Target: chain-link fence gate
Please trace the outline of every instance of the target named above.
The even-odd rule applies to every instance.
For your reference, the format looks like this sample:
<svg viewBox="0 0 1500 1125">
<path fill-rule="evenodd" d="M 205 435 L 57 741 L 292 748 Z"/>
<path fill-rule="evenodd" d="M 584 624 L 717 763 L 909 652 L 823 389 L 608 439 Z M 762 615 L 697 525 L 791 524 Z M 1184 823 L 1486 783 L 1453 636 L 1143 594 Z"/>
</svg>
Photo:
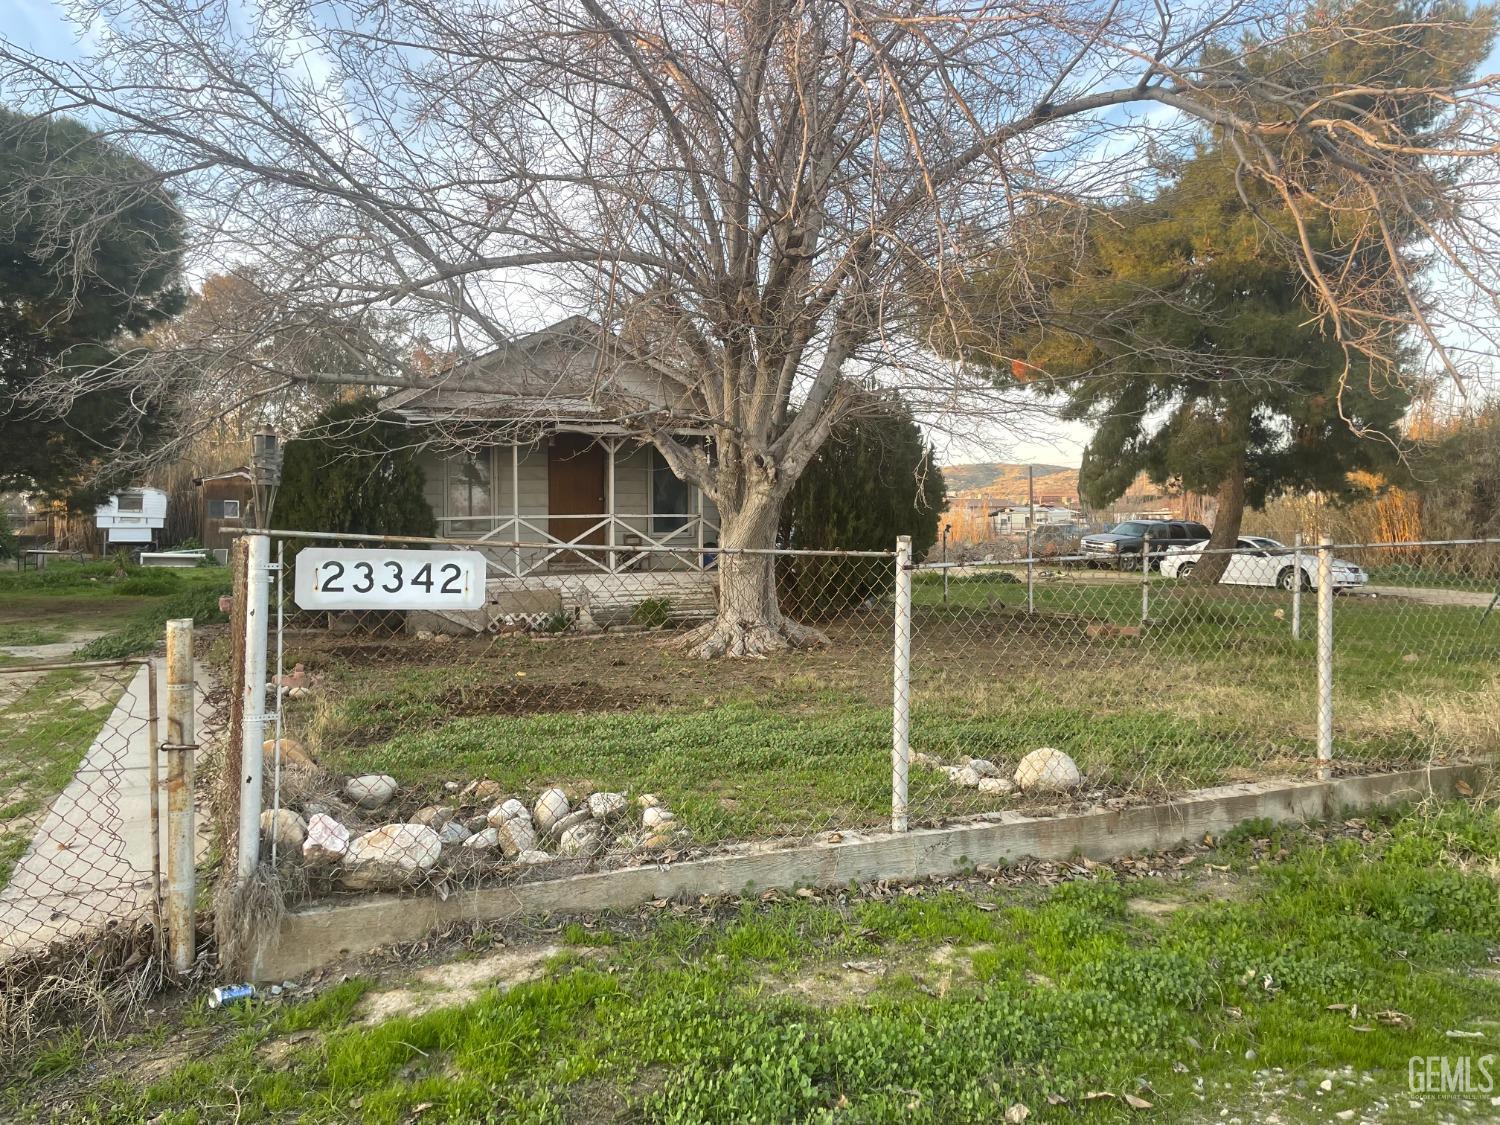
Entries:
<svg viewBox="0 0 1500 1125">
<path fill-rule="evenodd" d="M 944 824 L 1005 814 L 1108 807 L 1235 781 L 1299 779 L 1494 756 L 1498 740 L 1500 542 L 1290 547 L 1251 538 L 1226 556 L 1222 583 L 1200 581 L 1214 553 L 1185 548 L 1096 568 L 1080 557 L 943 565 L 908 564 L 903 552 L 764 552 L 780 609 L 806 644 L 761 660 L 699 659 L 694 631 L 713 619 L 732 556 L 723 550 L 566 542 L 506 543 L 273 533 L 253 548 L 244 716 L 246 762 L 233 786 L 261 786 L 240 826 L 250 862 L 274 863 L 292 899 L 371 887 L 471 886 L 774 846 L 809 838 Z M 297 603 L 299 552 L 310 545 L 357 549 L 317 578 L 356 591 L 445 577 L 393 552 L 461 550 L 486 556 L 489 575 L 477 609 L 308 609 Z M 263 695 L 254 649 L 266 660 Z"/>
<path fill-rule="evenodd" d="M 0 841 L 0 960 L 33 953 L 140 919 L 154 921 L 159 914 L 161 865 L 157 809 L 157 677 L 150 661 L 124 661 L 0 666 L 0 715 L 4 716 L 8 758 L 2 802 L 6 813 Z"/>
</svg>

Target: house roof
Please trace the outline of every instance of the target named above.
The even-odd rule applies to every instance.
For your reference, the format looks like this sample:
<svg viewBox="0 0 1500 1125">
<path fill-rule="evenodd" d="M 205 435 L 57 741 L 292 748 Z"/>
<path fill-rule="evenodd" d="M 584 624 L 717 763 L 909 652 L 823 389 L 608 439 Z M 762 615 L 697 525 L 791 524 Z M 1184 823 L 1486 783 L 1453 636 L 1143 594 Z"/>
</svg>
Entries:
<svg viewBox="0 0 1500 1125">
<path fill-rule="evenodd" d="M 647 415 L 674 414 L 686 400 L 686 383 L 667 369 L 629 349 L 616 335 L 584 317 L 570 317 L 455 365 L 433 376 L 433 386 L 402 389 L 381 399 L 381 407 L 416 421 L 470 421 L 603 422 Z M 462 376 L 464 390 L 446 386 L 445 380 Z M 472 389 L 475 380 L 492 389 Z"/>
<path fill-rule="evenodd" d="M 238 467 L 223 472 L 192 478 L 192 483 L 196 486 L 201 486 L 204 482 L 235 478 L 252 479 L 248 467 Z"/>
</svg>

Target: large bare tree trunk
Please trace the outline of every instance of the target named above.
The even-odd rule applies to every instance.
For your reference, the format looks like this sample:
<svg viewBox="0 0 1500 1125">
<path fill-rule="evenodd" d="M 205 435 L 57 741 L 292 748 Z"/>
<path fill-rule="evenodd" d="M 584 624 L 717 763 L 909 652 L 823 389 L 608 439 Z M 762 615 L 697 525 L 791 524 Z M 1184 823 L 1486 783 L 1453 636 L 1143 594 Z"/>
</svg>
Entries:
<svg viewBox="0 0 1500 1125">
<path fill-rule="evenodd" d="M 718 560 L 717 612 L 713 620 L 689 633 L 681 643 L 695 656 L 708 659 L 724 656 L 759 657 L 790 648 L 818 647 L 828 642 L 823 633 L 788 619 L 781 613 L 776 582 L 776 556 L 769 554 L 740 554 L 744 551 L 768 551 L 774 548 L 784 490 L 762 483 L 749 489 L 741 502 L 726 507 L 721 500 L 720 554 Z"/>
<path fill-rule="evenodd" d="M 1198 558 L 1190 577 L 1191 582 L 1204 585 L 1214 585 L 1220 581 L 1232 556 L 1226 553 L 1212 553 L 1232 550 L 1236 545 L 1242 524 L 1246 494 L 1246 479 L 1245 458 L 1242 451 L 1234 459 L 1217 492 L 1218 508 L 1207 551 Z"/>
</svg>

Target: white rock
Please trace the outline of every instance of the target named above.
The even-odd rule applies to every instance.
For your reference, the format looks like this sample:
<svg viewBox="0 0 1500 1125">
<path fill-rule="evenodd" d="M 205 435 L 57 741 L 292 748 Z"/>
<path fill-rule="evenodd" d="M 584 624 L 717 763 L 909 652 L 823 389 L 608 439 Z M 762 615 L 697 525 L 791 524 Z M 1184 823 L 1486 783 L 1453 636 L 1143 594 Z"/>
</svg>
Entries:
<svg viewBox="0 0 1500 1125">
<path fill-rule="evenodd" d="M 522 802 L 514 798 L 510 798 L 491 809 L 487 817 L 490 827 L 498 827 L 505 821 L 517 819 L 524 819 L 530 826 L 531 822 L 531 815 Z"/>
<path fill-rule="evenodd" d="M 464 841 L 463 846 L 476 851 L 486 851 L 498 849 L 500 841 L 499 830 L 492 828 L 487 828 L 470 835 L 468 839 Z"/>
<path fill-rule="evenodd" d="M 559 843 L 559 853 L 566 856 L 592 857 L 601 854 L 604 849 L 604 841 L 593 823 L 582 823 L 571 826 L 562 833 Z"/>
<path fill-rule="evenodd" d="M 562 817 L 568 815 L 570 808 L 569 800 L 563 790 L 556 788 L 545 790 L 538 798 L 533 809 L 533 818 L 537 832 L 544 835 L 550 831 Z"/>
<path fill-rule="evenodd" d="M 522 864 L 538 864 L 551 862 L 553 857 L 544 851 L 538 850 L 529 850 L 521 853 L 516 857 L 516 862 Z"/>
<path fill-rule="evenodd" d="M 1017 787 L 1014 781 L 1008 778 L 987 777 L 980 780 L 977 787 L 980 794 L 985 795 L 1006 795 L 1014 793 Z"/>
<path fill-rule="evenodd" d="M 965 767 L 945 765 L 941 765 L 936 768 L 951 780 L 957 783 Z"/>
<path fill-rule="evenodd" d="M 461 844 L 466 842 L 473 834 L 463 823 L 455 820 L 449 820 L 439 831 L 440 839 L 444 845 Z"/>
<path fill-rule="evenodd" d="M 958 770 L 953 779 L 957 785 L 967 788 L 977 788 L 984 778 L 971 766 L 965 766 Z"/>
<path fill-rule="evenodd" d="M 655 794 L 646 793 L 638 796 L 635 803 L 642 809 L 658 806 L 661 802 Z"/>
<path fill-rule="evenodd" d="M 620 793 L 592 793 L 587 800 L 587 808 L 593 818 L 601 822 L 608 823 L 624 815 L 628 807 L 626 797 Z"/>
<path fill-rule="evenodd" d="M 302 845 L 303 858 L 307 865 L 317 867 L 339 863 L 348 851 L 350 834 L 346 827 L 329 815 L 320 813 L 312 815 L 307 824 L 306 837 Z"/>
<path fill-rule="evenodd" d="M 489 779 L 475 779 L 462 788 L 459 795 L 461 799 L 478 804 L 497 800 L 504 792 L 503 787 L 496 781 Z"/>
<path fill-rule="evenodd" d="M 441 853 L 441 839 L 436 831 L 426 826 L 410 823 L 396 823 L 382 826 L 353 840 L 342 863 L 341 880 L 346 886 L 357 889 L 401 886 L 412 881 L 436 864 Z"/>
<path fill-rule="evenodd" d="M 591 814 L 586 806 L 577 809 L 556 821 L 548 832 L 537 834 L 543 838 L 550 840 L 558 839 L 568 829 L 577 825 L 593 823 Z"/>
<path fill-rule="evenodd" d="M 344 791 L 349 800 L 365 810 L 376 810 L 388 803 L 397 793 L 397 781 L 388 775 L 377 775 L 371 774 L 350 778 L 346 783 Z"/>
<path fill-rule="evenodd" d="M 502 821 L 490 829 L 496 834 L 497 842 L 503 854 L 508 858 L 513 858 L 523 851 L 533 850 L 536 842 L 536 835 L 529 817 L 524 819 L 519 818 Z"/>
<path fill-rule="evenodd" d="M 498 846 L 498 834 L 495 828 L 488 828 L 475 833 L 465 840 L 463 846 L 476 851 L 492 850 Z"/>
<path fill-rule="evenodd" d="M 418 810 L 411 818 L 411 822 L 424 825 L 439 830 L 453 819 L 455 810 L 442 806 L 431 805 Z"/>
<path fill-rule="evenodd" d="M 444 783 L 444 791 L 450 793 L 458 793 L 461 787 L 459 783 L 455 781 L 448 781 Z"/>
<path fill-rule="evenodd" d="M 1081 782 L 1082 776 L 1075 762 L 1065 753 L 1057 749 L 1044 747 L 1031 752 L 1021 759 L 1014 776 L 1015 783 L 1025 792 L 1032 793 L 1060 792 L 1072 788 Z"/>
<path fill-rule="evenodd" d="M 986 759 L 970 758 L 967 762 L 967 767 L 975 772 L 981 778 L 996 778 L 1001 776 L 1001 770 L 991 761 Z"/>
<path fill-rule="evenodd" d="M 278 810 L 265 809 L 260 815 L 260 829 L 262 837 L 268 841 L 275 840 L 279 859 L 294 854 L 301 849 L 307 834 L 307 824 L 301 815 L 293 810 L 283 808 Z"/>
<path fill-rule="evenodd" d="M 673 813 L 668 809 L 659 805 L 646 808 L 643 812 L 642 819 L 643 827 L 650 829 L 657 828 L 668 825 L 675 819 Z"/>
</svg>

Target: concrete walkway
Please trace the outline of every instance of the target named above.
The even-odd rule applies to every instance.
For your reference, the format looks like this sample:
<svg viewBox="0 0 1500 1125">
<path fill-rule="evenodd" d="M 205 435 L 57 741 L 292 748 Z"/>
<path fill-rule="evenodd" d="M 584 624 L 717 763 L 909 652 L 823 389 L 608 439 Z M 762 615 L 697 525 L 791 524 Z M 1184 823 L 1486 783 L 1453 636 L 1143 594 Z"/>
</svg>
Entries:
<svg viewBox="0 0 1500 1125">
<path fill-rule="evenodd" d="M 147 670 L 139 667 L 99 731 L 70 783 L 53 803 L 0 895 L 0 960 L 21 951 L 42 949 L 52 942 L 137 916 L 151 905 L 150 733 Z M 200 664 L 196 700 L 199 743 L 206 741 L 209 713 L 205 702 L 210 682 Z M 165 739 L 166 692 L 164 667 L 156 660 L 159 726 L 158 739 Z M 162 871 L 165 879 L 166 860 L 163 846 Z"/>
</svg>

